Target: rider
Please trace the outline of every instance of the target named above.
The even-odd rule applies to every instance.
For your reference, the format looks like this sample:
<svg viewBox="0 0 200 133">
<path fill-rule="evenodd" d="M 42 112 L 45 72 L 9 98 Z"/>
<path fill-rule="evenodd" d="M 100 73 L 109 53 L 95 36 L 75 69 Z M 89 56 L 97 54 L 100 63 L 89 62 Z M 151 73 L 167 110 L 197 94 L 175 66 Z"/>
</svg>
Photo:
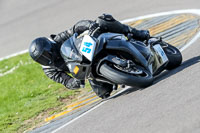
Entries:
<svg viewBox="0 0 200 133">
<path fill-rule="evenodd" d="M 92 31 L 93 31 L 98 27 L 100 28 L 99 33 L 111 32 L 116 33 L 121 33 L 126 35 L 130 33 L 134 39 L 140 40 L 142 41 L 146 40 L 150 37 L 149 32 L 148 30 L 138 30 L 127 25 L 121 23 L 113 18 L 110 14 L 104 14 L 100 16 L 94 21 L 88 20 L 82 20 L 77 23 L 70 29 L 60 33 L 56 35 L 50 35 L 51 38 L 41 37 L 37 38 L 33 40 L 29 48 L 29 53 L 32 58 L 32 59 L 41 64 L 43 69 L 45 73 L 48 77 L 56 82 L 63 84 L 66 88 L 71 89 L 75 89 L 80 88 L 80 85 L 83 84 L 83 81 L 78 80 L 74 78 L 69 75 L 69 71 L 65 63 L 60 54 L 60 48 L 63 42 L 68 39 L 75 33 L 81 34 L 82 33 L 87 30 Z M 109 97 L 112 90 L 116 88 L 116 86 L 108 83 L 101 82 L 94 80 L 89 80 L 91 86 L 93 90 L 98 96 L 102 98 L 106 98 Z"/>
</svg>

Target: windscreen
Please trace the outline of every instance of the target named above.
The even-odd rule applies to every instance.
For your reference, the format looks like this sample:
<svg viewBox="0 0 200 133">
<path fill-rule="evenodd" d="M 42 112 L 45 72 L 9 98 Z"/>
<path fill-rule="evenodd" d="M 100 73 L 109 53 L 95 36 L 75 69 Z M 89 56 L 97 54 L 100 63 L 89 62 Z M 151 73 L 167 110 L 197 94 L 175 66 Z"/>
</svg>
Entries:
<svg viewBox="0 0 200 133">
<path fill-rule="evenodd" d="M 61 47 L 61 55 L 65 61 L 66 62 L 80 62 L 82 61 L 82 57 L 79 53 L 74 44 L 75 38 L 75 36 L 74 36 L 70 38 L 63 43 Z"/>
</svg>

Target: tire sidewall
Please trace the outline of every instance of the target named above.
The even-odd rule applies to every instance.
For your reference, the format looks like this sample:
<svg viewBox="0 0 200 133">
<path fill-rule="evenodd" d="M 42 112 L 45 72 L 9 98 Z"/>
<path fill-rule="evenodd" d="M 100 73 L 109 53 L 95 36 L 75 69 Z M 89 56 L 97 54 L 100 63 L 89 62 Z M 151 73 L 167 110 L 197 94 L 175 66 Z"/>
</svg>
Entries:
<svg viewBox="0 0 200 133">
<path fill-rule="evenodd" d="M 153 78 L 152 74 L 148 71 L 144 69 L 142 69 L 146 72 L 144 73 L 147 73 L 147 77 L 138 77 L 134 75 L 123 72 L 117 69 L 112 67 L 106 63 L 103 63 L 100 68 L 100 72 L 104 77 L 113 82 L 117 84 L 122 84 L 130 86 L 142 87 L 146 87 L 152 84 L 153 82 Z"/>
<path fill-rule="evenodd" d="M 175 47 L 169 44 L 168 43 L 168 47 L 162 49 L 165 51 L 165 52 L 167 56 L 169 61 L 166 67 L 167 70 L 170 70 L 175 68 L 179 66 L 180 66 L 180 65 L 182 62 L 182 55 L 180 51 Z M 167 48 L 168 50 L 169 48 L 177 52 L 176 53 L 172 53 L 174 54 L 167 52 Z"/>
</svg>

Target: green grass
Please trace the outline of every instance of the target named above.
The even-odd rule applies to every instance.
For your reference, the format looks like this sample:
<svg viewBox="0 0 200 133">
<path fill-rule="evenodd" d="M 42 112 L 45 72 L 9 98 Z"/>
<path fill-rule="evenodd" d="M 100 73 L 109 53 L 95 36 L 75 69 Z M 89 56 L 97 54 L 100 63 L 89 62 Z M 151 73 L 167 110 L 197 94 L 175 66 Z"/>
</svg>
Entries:
<svg viewBox="0 0 200 133">
<path fill-rule="evenodd" d="M 60 84 L 54 82 L 46 77 L 46 76 L 42 70 L 40 65 L 32 61 L 28 54 L 25 54 L 1 61 L 0 62 L 0 132 L 21 132 L 29 128 L 35 124 L 37 120 L 26 122 L 30 119 L 35 118 L 43 112 L 47 112 L 50 109 L 49 115 L 55 112 L 54 108 L 58 108 L 63 105 L 62 99 L 66 99 L 70 102 L 74 101 L 74 98 L 81 93 L 82 89 L 76 90 L 69 90 L 65 88 Z M 3 73 L 7 72 L 14 67 L 16 67 L 14 71 L 1 77 Z M 89 86 L 87 83 L 87 90 Z"/>
</svg>

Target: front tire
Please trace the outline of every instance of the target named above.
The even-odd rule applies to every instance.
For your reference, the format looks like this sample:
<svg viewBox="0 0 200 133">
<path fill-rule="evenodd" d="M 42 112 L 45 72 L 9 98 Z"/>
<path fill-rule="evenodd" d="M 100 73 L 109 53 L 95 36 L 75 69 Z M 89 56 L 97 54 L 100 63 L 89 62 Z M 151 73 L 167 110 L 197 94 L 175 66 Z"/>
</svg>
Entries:
<svg viewBox="0 0 200 133">
<path fill-rule="evenodd" d="M 167 44 L 167 47 L 163 48 L 169 60 L 169 62 L 166 67 L 167 70 L 170 70 L 175 68 L 179 66 L 180 66 L 180 65 L 182 62 L 182 55 L 180 51 L 175 47 L 169 44 Z"/>
<path fill-rule="evenodd" d="M 141 88 L 149 86 L 153 83 L 153 78 L 152 74 L 148 71 L 140 67 L 140 69 L 146 74 L 142 75 L 135 75 L 121 71 L 113 67 L 113 64 L 103 63 L 105 64 L 102 64 L 99 70 L 102 75 L 109 80 L 117 84 L 122 84 L 130 86 L 143 87 Z"/>
</svg>

